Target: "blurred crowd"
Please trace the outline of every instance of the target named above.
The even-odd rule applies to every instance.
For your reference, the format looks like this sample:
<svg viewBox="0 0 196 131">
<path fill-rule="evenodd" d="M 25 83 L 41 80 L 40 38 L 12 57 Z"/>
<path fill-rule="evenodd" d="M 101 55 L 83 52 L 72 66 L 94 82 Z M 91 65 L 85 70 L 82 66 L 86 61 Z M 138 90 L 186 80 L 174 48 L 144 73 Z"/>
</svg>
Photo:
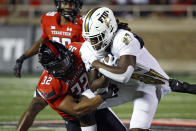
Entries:
<svg viewBox="0 0 196 131">
<path fill-rule="evenodd" d="M 15 10 L 16 5 L 27 5 L 34 6 L 47 5 L 51 5 L 55 3 L 53 3 L 54 1 L 52 0 L 0 0 L 0 16 L 6 16 L 16 13 L 14 12 Z M 12 5 L 14 6 L 10 9 L 9 6 Z"/>
<path fill-rule="evenodd" d="M 84 0 L 85 5 L 102 4 L 102 5 L 106 3 L 107 4 L 123 6 L 124 5 L 171 5 L 175 7 L 171 10 L 173 11 L 167 12 L 168 11 L 160 12 L 168 15 L 179 16 L 183 16 L 187 14 L 186 9 L 180 9 L 180 10 L 175 8 L 176 5 L 188 6 L 191 5 L 196 5 L 196 0 L 110 0 L 106 1 L 102 0 Z M 15 6 L 12 7 L 12 9 L 8 8 L 10 4 L 15 5 L 29 5 L 33 6 L 48 5 L 54 5 L 54 1 L 52 0 L 0 0 L 0 17 L 3 16 L 7 16 L 11 15 L 15 13 Z M 115 11 L 116 15 L 125 16 L 131 16 L 133 12 L 129 11 L 116 12 Z M 148 11 L 144 11 L 139 15 L 144 16 L 146 16 L 153 13 L 153 12 Z M 193 10 L 194 15 L 194 17 L 196 13 Z M 36 13 L 39 14 L 39 12 Z"/>
<path fill-rule="evenodd" d="M 185 8 L 179 9 L 175 7 L 178 6 L 182 6 L 187 7 L 191 5 L 196 5 L 196 0 L 110 0 L 112 4 L 117 5 L 122 5 L 120 6 L 127 5 L 170 5 L 172 6 L 172 10 L 170 11 L 154 12 L 148 11 L 144 11 L 140 12 L 140 16 L 147 16 L 147 15 L 155 13 L 160 15 L 169 16 L 185 16 L 187 14 L 187 10 Z M 131 17 L 132 16 L 132 12 L 127 12 L 123 11 L 125 12 L 116 12 L 117 15 L 126 16 Z M 193 12 L 193 16 L 196 16 L 196 12 L 194 10 Z"/>
<path fill-rule="evenodd" d="M 186 5 L 195 4 L 196 2 L 195 0 L 110 0 L 115 4 L 126 4 L 139 5 L 143 5 L 152 4 L 150 5 L 157 4 L 155 5 L 160 4 L 164 5 L 171 4 L 184 4 Z"/>
</svg>

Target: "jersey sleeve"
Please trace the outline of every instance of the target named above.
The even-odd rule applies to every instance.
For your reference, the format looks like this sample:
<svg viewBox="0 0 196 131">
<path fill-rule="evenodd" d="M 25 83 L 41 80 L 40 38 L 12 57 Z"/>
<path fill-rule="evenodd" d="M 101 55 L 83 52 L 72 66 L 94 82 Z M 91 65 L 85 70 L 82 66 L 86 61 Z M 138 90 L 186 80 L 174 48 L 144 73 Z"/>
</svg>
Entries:
<svg viewBox="0 0 196 131">
<path fill-rule="evenodd" d="M 75 22 L 82 27 L 83 20 L 83 16 L 82 15 L 78 15 L 76 18 L 77 21 Z M 82 35 L 82 29 L 80 35 L 80 36 L 79 40 L 80 38 L 80 42 L 84 42 L 85 41 Z"/>
<path fill-rule="evenodd" d="M 140 52 L 141 48 L 140 50 L 140 45 L 139 41 L 135 38 L 131 32 L 125 31 L 121 31 L 123 32 L 118 33 L 117 37 L 115 37 L 114 42 L 114 49 L 118 51 L 119 56 L 126 55 L 131 55 L 138 56 Z"/>
<path fill-rule="evenodd" d="M 39 94 L 42 98 L 50 103 L 54 103 L 57 99 L 67 94 L 68 92 L 68 86 L 63 82 L 65 81 L 54 78 L 52 75 L 50 75 L 45 71 L 44 71 L 41 76 L 37 86 L 37 90 Z"/>
<path fill-rule="evenodd" d="M 84 42 L 85 41 L 82 35 L 82 34 L 81 32 L 80 38 L 80 42 Z"/>
<path fill-rule="evenodd" d="M 87 41 L 85 42 L 84 42 L 80 49 L 80 54 L 81 58 L 85 65 L 86 71 L 87 71 L 91 70 L 89 69 L 92 68 L 91 63 L 90 65 L 89 59 L 91 56 L 89 55 L 93 55 L 91 51 L 88 47 L 87 45 Z"/>
<path fill-rule="evenodd" d="M 64 81 L 60 80 L 58 80 L 58 83 L 53 83 L 53 88 L 56 94 L 56 97 L 52 99 L 54 100 L 51 101 L 56 100 L 52 103 L 57 107 L 58 107 L 60 103 L 64 100 L 65 96 L 68 94 L 69 90 L 68 86 L 66 85 Z"/>
<path fill-rule="evenodd" d="M 43 31 L 42 36 L 43 39 L 46 39 L 47 38 L 49 34 L 47 33 L 47 29 L 49 29 L 51 25 L 52 25 L 56 24 L 60 17 L 58 13 L 56 12 L 48 12 L 44 14 L 43 14 L 41 18 L 41 27 Z"/>
</svg>

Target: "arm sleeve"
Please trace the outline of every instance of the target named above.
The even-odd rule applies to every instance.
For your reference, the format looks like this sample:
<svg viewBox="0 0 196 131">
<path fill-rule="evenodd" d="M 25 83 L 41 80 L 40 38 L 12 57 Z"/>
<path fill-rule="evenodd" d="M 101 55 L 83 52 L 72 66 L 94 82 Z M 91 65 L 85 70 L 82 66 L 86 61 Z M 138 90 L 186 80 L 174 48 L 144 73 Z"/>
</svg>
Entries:
<svg viewBox="0 0 196 131">
<path fill-rule="evenodd" d="M 121 74 L 116 74 L 108 71 L 102 68 L 99 68 L 99 72 L 100 72 L 107 77 L 113 80 L 118 82 L 125 83 L 129 82 L 130 79 L 132 74 L 134 71 L 134 70 L 133 66 L 130 65 L 130 67 L 129 65 L 125 73 Z"/>
<path fill-rule="evenodd" d="M 92 61 L 97 59 L 93 53 L 88 47 L 86 42 L 84 42 L 80 49 L 80 53 L 82 60 L 83 61 L 85 65 L 86 71 L 90 71 L 88 70 L 92 69 L 92 64 L 91 66 Z"/>
</svg>

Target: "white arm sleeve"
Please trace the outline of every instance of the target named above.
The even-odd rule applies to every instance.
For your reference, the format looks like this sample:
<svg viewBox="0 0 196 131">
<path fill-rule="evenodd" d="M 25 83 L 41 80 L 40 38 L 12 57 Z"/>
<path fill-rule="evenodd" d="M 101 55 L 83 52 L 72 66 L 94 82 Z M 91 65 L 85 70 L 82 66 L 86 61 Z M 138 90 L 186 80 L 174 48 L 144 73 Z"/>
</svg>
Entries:
<svg viewBox="0 0 196 131">
<path fill-rule="evenodd" d="M 130 65 L 129 67 L 128 65 L 127 71 L 122 74 L 116 74 L 108 71 L 102 68 L 97 69 L 100 71 L 98 72 L 100 72 L 107 77 L 115 81 L 123 83 L 127 83 L 130 79 L 132 74 L 134 71 L 134 67 Z"/>
<path fill-rule="evenodd" d="M 89 89 L 85 90 L 82 94 L 84 96 L 85 96 L 90 99 L 90 98 L 94 98 L 95 96 L 95 94 Z"/>
<path fill-rule="evenodd" d="M 92 51 L 89 49 L 88 44 L 87 42 L 84 42 L 80 49 L 80 53 L 82 60 L 83 61 L 85 65 L 86 71 L 89 71 L 92 67 L 91 63 L 95 60 L 97 60 L 97 59 L 94 55 Z"/>
</svg>

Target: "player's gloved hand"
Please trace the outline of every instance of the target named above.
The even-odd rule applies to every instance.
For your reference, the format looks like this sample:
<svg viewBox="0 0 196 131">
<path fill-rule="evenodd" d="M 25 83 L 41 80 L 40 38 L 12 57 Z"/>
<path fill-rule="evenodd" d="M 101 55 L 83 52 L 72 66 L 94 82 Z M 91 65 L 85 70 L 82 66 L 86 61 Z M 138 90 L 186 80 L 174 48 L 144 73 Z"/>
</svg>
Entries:
<svg viewBox="0 0 196 131">
<path fill-rule="evenodd" d="M 172 91 L 178 92 L 182 92 L 187 93 L 187 89 L 189 86 L 189 84 L 185 82 L 183 82 L 183 83 L 178 80 L 174 79 L 169 79 L 169 86 L 171 87 Z"/>
<path fill-rule="evenodd" d="M 119 90 L 115 84 L 109 84 L 108 89 L 109 90 L 104 92 L 100 94 L 99 95 L 103 98 L 101 99 L 105 100 L 109 98 L 117 97 L 119 95 L 117 93 Z"/>
<path fill-rule="evenodd" d="M 110 54 L 107 55 L 109 56 L 101 59 L 99 60 L 107 65 L 111 66 L 115 66 L 117 62 L 117 57 L 115 57 Z M 108 59 L 107 60 L 107 58 L 108 58 Z"/>
<path fill-rule="evenodd" d="M 196 94 L 196 85 L 187 83 L 188 82 L 183 82 L 183 83 L 175 79 L 169 79 L 169 86 L 171 87 L 172 91 L 177 92 L 185 93 Z"/>
<path fill-rule="evenodd" d="M 23 55 L 17 59 L 16 62 L 15 66 L 14 67 L 14 72 L 16 77 L 20 78 L 21 76 L 21 70 L 23 62 L 25 58 L 25 56 Z"/>
</svg>

